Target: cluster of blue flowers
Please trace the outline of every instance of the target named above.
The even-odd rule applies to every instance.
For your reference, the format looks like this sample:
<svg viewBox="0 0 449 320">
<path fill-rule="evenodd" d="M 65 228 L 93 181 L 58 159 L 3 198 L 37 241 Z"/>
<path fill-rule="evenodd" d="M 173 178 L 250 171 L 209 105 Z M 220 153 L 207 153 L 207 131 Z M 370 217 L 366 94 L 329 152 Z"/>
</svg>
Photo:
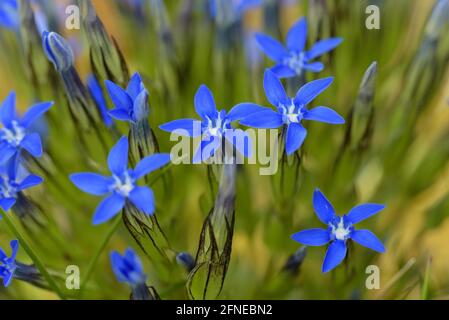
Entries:
<svg viewBox="0 0 449 320">
<path fill-rule="evenodd" d="M 16 108 L 16 95 L 12 91 L 3 102 L 0 108 L 0 121 L 2 126 L 0 130 L 0 206 L 5 212 L 14 207 L 20 194 L 25 190 L 40 184 L 44 181 L 42 178 L 29 172 L 23 160 L 23 156 L 41 157 L 43 153 L 43 149 L 41 139 L 38 133 L 34 130 L 33 126 L 37 120 L 45 114 L 52 106 L 54 102 L 46 102 L 35 104 L 22 116 L 17 113 Z M 12 278 L 15 268 L 15 254 L 18 248 L 18 243 L 15 239 L 11 244 L 13 248 L 13 253 L 12 257 L 7 259 L 4 253 L 1 251 L 3 265 L 0 270 L 0 277 L 2 277 L 5 285 L 9 284 Z M 26 154 L 22 155 L 25 150 Z"/>
<path fill-rule="evenodd" d="M 325 65 L 314 60 L 337 47 L 343 39 L 335 38 L 320 41 L 313 45 L 310 50 L 306 50 L 307 34 L 307 22 L 303 17 L 288 31 L 286 48 L 278 41 L 264 34 L 257 34 L 256 39 L 263 52 L 277 64 L 264 72 L 263 84 L 267 100 L 275 109 L 247 102 L 238 104 L 228 111 L 218 109 L 212 92 L 204 85 L 200 86 L 194 98 L 195 111 L 201 119 L 179 119 L 160 125 L 161 130 L 191 137 L 202 136 L 201 143 L 193 158 L 194 164 L 204 161 L 215 155 L 228 142 L 246 157 L 251 157 L 251 138 L 242 130 L 232 125 L 237 122 L 241 125 L 258 129 L 282 128 L 285 132 L 285 154 L 291 155 L 300 149 L 307 135 L 303 120 L 316 121 L 331 124 L 344 124 L 346 120 L 330 107 L 320 106 L 309 109 L 308 105 L 333 83 L 332 77 L 312 81 L 301 86 L 294 97 L 288 97 L 280 78 L 303 77 L 305 72 L 321 72 Z M 131 169 L 128 164 L 129 146 L 128 137 L 121 137 L 109 152 L 107 163 L 110 175 L 88 172 L 71 174 L 70 179 L 76 187 L 87 193 L 104 198 L 95 211 L 92 221 L 94 225 L 105 223 L 117 215 L 126 205 L 131 205 L 148 216 L 155 213 L 155 202 L 153 191 L 147 186 L 139 185 L 139 179 L 168 164 L 171 155 L 164 153 L 158 153 L 146 156 Z M 33 124 L 51 108 L 53 102 L 45 102 L 34 105 L 21 117 L 16 111 L 15 94 L 11 93 L 3 102 L 0 109 L 0 206 L 5 212 L 13 208 L 20 193 L 29 188 L 42 183 L 43 179 L 28 172 L 22 157 L 42 157 L 43 149 L 40 136 L 33 128 Z M 316 189 L 313 199 L 313 205 L 318 218 L 326 225 L 327 229 L 310 229 L 293 234 L 292 239 L 308 246 L 329 245 L 324 261 L 322 271 L 327 273 L 342 262 L 346 255 L 347 241 L 352 240 L 364 246 L 379 252 L 385 252 L 383 244 L 374 234 L 367 230 L 355 230 L 354 225 L 382 210 L 384 206 L 376 204 L 366 204 L 354 207 L 347 215 L 337 216 L 331 204 L 320 191 Z M 87 86 L 106 126 L 111 127 L 114 119 L 132 124 L 148 120 L 148 93 L 139 74 L 135 72 L 125 89 L 110 81 L 104 83 L 114 108 L 109 110 L 99 81 L 93 76 L 88 78 Z M 128 283 L 133 289 L 145 285 L 146 277 L 140 259 L 132 249 L 128 249 L 123 256 L 114 251 L 111 255 L 111 264 L 118 281 Z M 58 71 L 63 73 L 73 66 L 73 53 L 67 41 L 57 33 L 44 31 L 42 35 L 43 51 Z M 259 5 L 259 0 L 224 1 L 210 0 L 211 16 L 216 17 L 219 6 L 224 4 L 232 17 L 239 17 L 249 8 Z M 14 239 L 11 243 L 12 254 L 9 258 L 0 248 L 0 276 L 6 286 L 10 283 L 16 268 L 15 258 L 18 248 L 18 241 Z M 0 3 L 0 23 L 4 26 L 13 29 L 17 27 L 17 4 L 13 0 Z M 236 141 L 246 141 L 243 145 Z"/>
</svg>

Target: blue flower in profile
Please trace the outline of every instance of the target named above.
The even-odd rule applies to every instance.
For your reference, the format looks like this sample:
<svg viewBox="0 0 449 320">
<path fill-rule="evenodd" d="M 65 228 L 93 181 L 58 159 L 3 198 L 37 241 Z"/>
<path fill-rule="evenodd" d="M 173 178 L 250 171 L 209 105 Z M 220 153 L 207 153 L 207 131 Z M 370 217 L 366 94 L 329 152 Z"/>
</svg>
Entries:
<svg viewBox="0 0 449 320">
<path fill-rule="evenodd" d="M 313 198 L 313 203 L 314 209 L 320 221 L 327 225 L 327 229 L 320 229 L 320 228 L 305 230 L 292 235 L 292 239 L 304 245 L 311 246 L 320 246 L 330 243 L 325 256 L 321 272 L 325 273 L 333 269 L 343 261 L 346 255 L 347 249 L 347 241 L 352 240 L 368 248 L 381 253 L 385 252 L 384 244 L 369 230 L 356 230 L 354 227 L 355 224 L 372 216 L 384 209 L 384 205 L 370 203 L 359 205 L 351 209 L 347 215 L 337 216 L 334 209 L 331 204 L 320 190 L 316 189 Z"/>
<path fill-rule="evenodd" d="M 19 18 L 18 5 L 16 0 L 3 0 L 1 1 L 0 2 L 0 26 L 13 30 L 17 30 L 19 26 Z"/>
<path fill-rule="evenodd" d="M 113 121 L 108 112 L 107 104 L 103 93 L 103 90 L 100 84 L 97 79 L 94 75 L 89 75 L 87 81 L 87 86 L 97 106 L 98 110 L 99 110 L 104 123 L 107 127 L 111 127 L 113 125 Z"/>
<path fill-rule="evenodd" d="M 154 171 L 167 164 L 170 160 L 170 154 L 154 154 L 143 159 L 138 163 L 134 169 L 128 169 L 128 151 L 129 147 L 127 137 L 122 137 L 111 150 L 108 157 L 108 167 L 112 174 L 111 177 L 93 173 L 77 173 L 70 176 L 71 181 L 82 191 L 98 196 L 108 195 L 99 205 L 96 210 L 93 219 L 93 224 L 95 225 L 103 223 L 109 220 L 119 213 L 128 201 L 141 211 L 147 215 L 152 215 L 155 210 L 154 196 L 152 190 L 148 187 L 137 186 L 137 181 L 144 176 Z"/>
<path fill-rule="evenodd" d="M 41 140 L 39 134 L 29 130 L 35 121 L 48 111 L 53 104 L 53 102 L 47 102 L 39 103 L 33 106 L 25 113 L 23 117 L 19 117 L 16 111 L 15 103 L 16 97 L 14 92 L 11 92 L 2 104 L 0 108 L 0 121 L 3 126 L 0 130 L 0 164 L 4 163 L 23 148 L 35 157 L 41 157 L 43 152 Z"/>
<path fill-rule="evenodd" d="M 44 181 L 42 178 L 36 175 L 30 174 L 21 174 L 19 168 L 20 170 L 20 157 L 18 153 L 16 156 L 8 160 L 6 164 L 0 166 L 0 206 L 5 212 L 11 209 L 15 205 L 16 201 L 17 195 L 24 190 L 35 186 L 40 184 Z"/>
<path fill-rule="evenodd" d="M 9 258 L 4 251 L 0 247 L 0 277 L 3 279 L 3 283 L 5 287 L 9 286 L 14 276 L 14 273 L 17 268 L 16 260 L 16 256 L 19 248 L 19 244 L 18 240 L 12 240 L 10 243 L 11 250 L 12 252 Z"/>
<path fill-rule="evenodd" d="M 222 146 L 223 138 L 230 142 L 243 155 L 249 157 L 251 152 L 251 141 L 248 135 L 242 129 L 236 129 L 231 126 L 232 122 L 239 120 L 258 110 L 258 106 L 248 103 L 243 103 L 236 106 L 228 113 L 224 109 L 220 111 L 217 110 L 214 98 L 211 91 L 205 85 L 201 85 L 195 95 L 194 102 L 196 113 L 201 117 L 201 121 L 194 119 L 182 119 L 176 120 L 160 125 L 160 129 L 169 132 L 191 137 L 202 136 L 202 140 L 200 145 L 193 158 L 193 163 L 198 163 L 202 160 L 205 161 L 212 156 Z"/>
<path fill-rule="evenodd" d="M 333 110 L 327 107 L 321 106 L 309 110 L 305 107 L 328 87 L 334 81 L 332 77 L 316 80 L 308 83 L 301 87 L 294 98 L 288 97 L 281 82 L 272 71 L 266 69 L 264 77 L 264 87 L 267 98 L 271 104 L 277 108 L 275 112 L 272 109 L 254 105 L 247 109 L 248 116 L 241 120 L 240 124 L 256 128 L 277 128 L 284 125 L 287 125 L 286 142 L 286 153 L 290 155 L 300 148 L 306 138 L 307 132 L 301 123 L 304 120 L 310 120 L 333 124 L 344 124 L 345 122 L 341 116 Z"/>
<path fill-rule="evenodd" d="M 118 251 L 113 251 L 110 256 L 112 269 L 117 278 L 119 282 L 127 283 L 132 287 L 137 287 L 145 284 L 147 278 L 143 270 L 143 267 L 140 259 L 136 253 L 129 247 L 124 253 L 122 257 Z"/>
<path fill-rule="evenodd" d="M 126 91 L 116 84 L 108 80 L 105 82 L 107 90 L 113 103 L 115 108 L 109 111 L 109 115 L 118 120 L 131 122 L 132 123 L 147 119 L 149 113 L 148 106 L 148 92 L 145 87 L 139 74 L 136 72 L 130 80 L 126 89 Z"/>
<path fill-rule="evenodd" d="M 278 41 L 266 35 L 260 33 L 256 35 L 257 40 L 260 46 L 267 56 L 277 64 L 270 69 L 280 78 L 287 78 L 302 75 L 304 71 L 319 72 L 324 69 L 324 65 L 320 62 L 314 62 L 315 59 L 332 50 L 342 42 L 342 38 L 331 38 L 320 41 L 314 44 L 310 50 L 305 50 L 307 39 L 307 25 L 306 18 L 302 18 L 291 27 L 287 35 L 287 49 Z"/>
</svg>

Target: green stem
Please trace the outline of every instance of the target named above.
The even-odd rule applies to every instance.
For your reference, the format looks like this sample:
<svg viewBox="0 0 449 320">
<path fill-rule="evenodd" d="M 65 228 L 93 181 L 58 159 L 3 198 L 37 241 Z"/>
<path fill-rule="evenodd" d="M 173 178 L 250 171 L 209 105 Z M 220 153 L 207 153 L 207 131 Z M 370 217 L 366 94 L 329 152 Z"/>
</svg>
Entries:
<svg viewBox="0 0 449 320">
<path fill-rule="evenodd" d="M 20 244 L 24 249 L 32 260 L 37 268 L 43 276 L 48 283 L 49 287 L 62 299 L 64 300 L 65 298 L 64 294 L 60 289 L 56 282 L 47 270 L 42 262 L 35 252 L 28 243 L 14 224 L 12 220 L 7 213 L 4 212 L 3 216 L 7 224 L 11 231 L 18 239 Z"/>
<path fill-rule="evenodd" d="M 115 220 L 111 226 L 109 230 L 105 235 L 96 253 L 91 260 L 88 265 L 85 277 L 82 280 L 82 285 L 79 292 L 79 298 L 81 298 L 83 294 L 87 284 L 92 274 L 101 254 L 105 248 L 109 241 L 112 236 L 117 229 L 120 224 L 121 218 L 120 214 Z"/>
</svg>

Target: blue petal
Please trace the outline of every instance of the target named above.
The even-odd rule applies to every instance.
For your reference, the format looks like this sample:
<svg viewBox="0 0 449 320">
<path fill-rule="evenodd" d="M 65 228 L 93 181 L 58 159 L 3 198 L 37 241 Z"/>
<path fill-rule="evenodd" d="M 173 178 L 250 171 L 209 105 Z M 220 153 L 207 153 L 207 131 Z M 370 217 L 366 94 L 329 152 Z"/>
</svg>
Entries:
<svg viewBox="0 0 449 320">
<path fill-rule="evenodd" d="M 15 198 L 3 198 L 5 199 L 0 199 L 0 207 L 6 212 L 10 210 L 15 204 L 16 202 Z"/>
<path fill-rule="evenodd" d="M 18 149 L 5 142 L 0 142 L 0 165 L 4 164 L 5 163 L 15 155 Z"/>
<path fill-rule="evenodd" d="M 105 82 L 107 90 L 115 107 L 119 109 L 132 110 L 133 106 L 133 102 L 131 98 L 126 91 L 119 86 L 112 82 L 108 80 L 105 81 Z"/>
<path fill-rule="evenodd" d="M 111 266 L 113 271 L 116 276 L 117 280 L 120 282 L 126 282 L 127 280 L 126 276 L 124 275 L 122 271 L 124 267 L 124 264 L 123 259 L 119 252 L 115 251 L 113 251 L 110 256 L 111 262 Z"/>
<path fill-rule="evenodd" d="M 351 235 L 351 239 L 361 245 L 371 249 L 380 253 L 384 253 L 385 252 L 385 248 L 381 241 L 370 231 L 368 230 L 354 230 Z"/>
<path fill-rule="evenodd" d="M 244 131 L 240 129 L 232 129 L 226 131 L 224 136 L 236 149 L 237 151 L 246 157 L 251 157 L 252 151 L 252 142 L 250 136 Z"/>
<path fill-rule="evenodd" d="M 141 78 L 138 72 L 134 73 L 130 80 L 126 89 L 126 91 L 131 98 L 133 100 L 137 99 L 136 98 L 143 89 L 144 89 L 143 86 Z"/>
<path fill-rule="evenodd" d="M 290 123 L 288 126 L 286 140 L 286 147 L 285 145 L 287 155 L 290 155 L 299 149 L 303 143 L 306 137 L 307 133 L 306 129 L 300 124 L 298 123 Z"/>
<path fill-rule="evenodd" d="M 11 122 L 16 118 L 15 103 L 16 97 L 15 92 L 11 92 L 3 102 L 1 107 L 0 110 L 0 119 L 4 126 L 10 126 Z"/>
<path fill-rule="evenodd" d="M 141 261 L 138 255 L 130 248 L 129 248 L 125 250 L 124 255 L 124 259 L 131 264 L 133 268 L 136 272 L 143 273 L 143 266 Z"/>
<path fill-rule="evenodd" d="M 108 109 L 103 92 L 102 88 L 99 83 L 95 76 L 91 75 L 88 77 L 87 84 L 88 88 L 97 106 L 103 120 L 106 126 L 109 127 L 113 125 L 113 121 L 108 113 Z"/>
<path fill-rule="evenodd" d="M 341 263 L 344 259 L 346 255 L 346 251 L 347 251 L 344 241 L 336 240 L 331 243 L 328 248 L 324 259 L 322 268 L 322 272 L 325 273 L 333 269 Z"/>
<path fill-rule="evenodd" d="M 210 119 L 215 119 L 217 111 L 215 101 L 213 96 L 211 92 L 207 86 L 201 85 L 195 95 L 194 100 L 195 109 L 198 115 L 200 115 L 202 119 L 206 119 L 207 116 Z"/>
<path fill-rule="evenodd" d="M 134 173 L 136 180 L 166 165 L 170 160 L 170 154 L 166 153 L 161 153 L 159 154 L 154 154 L 147 157 L 146 157 L 139 162 L 135 168 Z"/>
<path fill-rule="evenodd" d="M 3 281 L 4 287 L 8 287 L 10 284 L 13 278 L 13 273 L 9 271 L 8 271 L 7 275 L 3 277 Z"/>
<path fill-rule="evenodd" d="M 28 175 L 19 185 L 19 190 L 22 190 L 33 187 L 40 184 L 44 181 L 43 178 L 40 177 L 36 175 Z"/>
<path fill-rule="evenodd" d="M 327 199 L 322 192 L 318 189 L 317 188 L 314 192 L 313 197 L 313 206 L 316 213 L 321 222 L 322 222 L 327 225 L 333 218 L 335 215 L 335 211 L 332 205 Z"/>
<path fill-rule="evenodd" d="M 288 52 L 280 42 L 266 35 L 259 33 L 258 32 L 255 36 L 258 43 L 261 48 L 268 57 L 274 61 L 280 63 L 283 59 L 289 55 L 289 53 Z"/>
<path fill-rule="evenodd" d="M 201 121 L 194 119 L 178 119 L 180 120 L 175 120 L 164 124 L 159 126 L 160 129 L 167 132 L 173 132 L 177 134 L 182 136 L 186 136 L 195 137 L 201 135 L 202 132 L 201 127 Z"/>
<path fill-rule="evenodd" d="M 333 124 L 344 124 L 345 122 L 344 118 L 338 114 L 338 113 L 331 109 L 326 107 L 317 107 L 306 112 L 304 115 L 303 119 L 316 121 Z"/>
<path fill-rule="evenodd" d="M 358 205 L 350 210 L 346 217 L 348 221 L 352 223 L 353 224 L 355 224 L 372 216 L 376 214 L 380 211 L 384 209 L 385 207 L 384 205 L 367 203 L 367 204 Z"/>
<path fill-rule="evenodd" d="M 290 51 L 302 52 L 305 48 L 307 37 L 307 23 L 306 18 L 302 18 L 292 26 L 288 32 L 287 37 L 287 46 Z"/>
<path fill-rule="evenodd" d="M 342 38 L 330 38 L 328 39 L 322 40 L 318 42 L 308 51 L 306 55 L 309 60 L 312 60 L 332 50 L 336 47 L 342 42 Z"/>
<path fill-rule="evenodd" d="M 109 111 L 108 112 L 109 116 L 111 116 L 111 117 L 121 121 L 133 121 L 133 120 L 128 111 L 124 109 L 120 109 L 116 108 L 118 109 L 113 109 Z"/>
<path fill-rule="evenodd" d="M 19 247 L 19 241 L 15 239 L 10 241 L 10 247 L 12 252 L 11 255 L 10 259 L 13 261 L 17 258 L 16 257 Z"/>
<path fill-rule="evenodd" d="M 8 258 L 8 257 L 2 248 L 0 248 L 0 261 L 2 261 L 2 262 Z"/>
<path fill-rule="evenodd" d="M 232 108 L 228 114 L 227 119 L 231 122 L 240 120 L 258 112 L 270 110 L 269 108 L 263 107 L 253 103 L 240 103 Z"/>
<path fill-rule="evenodd" d="M 210 137 L 201 141 L 200 145 L 196 151 L 192 161 L 192 163 L 197 164 L 202 162 L 200 161 L 205 161 L 215 154 L 215 153 L 221 146 L 222 139 L 218 137 Z"/>
<path fill-rule="evenodd" d="M 24 138 L 20 144 L 20 146 L 29 152 L 32 156 L 37 157 L 41 157 L 43 152 L 42 145 L 40 137 L 38 133 L 33 133 L 28 135 Z"/>
<path fill-rule="evenodd" d="M 292 235 L 291 238 L 296 241 L 304 245 L 311 246 L 320 246 L 328 243 L 330 240 L 329 232 L 326 230 L 317 228 L 315 229 L 310 229 L 302 231 L 299 232 Z"/>
<path fill-rule="evenodd" d="M 300 105 L 306 105 L 317 97 L 321 93 L 330 86 L 333 81 L 334 77 L 329 77 L 309 82 L 301 87 L 298 91 L 295 98 L 295 104 Z"/>
<path fill-rule="evenodd" d="M 153 193 L 151 189 L 147 187 L 137 187 L 130 193 L 129 198 L 130 200 L 136 207 L 147 215 L 151 215 L 154 213 L 155 209 L 154 201 L 154 197 Z"/>
<path fill-rule="evenodd" d="M 103 223 L 109 220 L 119 213 L 123 208 L 125 204 L 125 198 L 115 193 L 110 196 L 104 199 L 99 205 L 96 210 L 94 214 L 93 220 L 93 224 L 96 225 Z"/>
<path fill-rule="evenodd" d="M 283 123 L 282 116 L 278 113 L 272 110 L 266 110 L 253 114 L 250 116 L 241 120 L 239 124 L 255 128 L 264 128 L 269 129 L 276 128 L 280 127 Z"/>
<path fill-rule="evenodd" d="M 124 173 L 127 169 L 128 165 L 128 150 L 129 146 L 128 144 L 128 140 L 126 136 L 121 138 L 114 147 L 110 150 L 108 158 L 108 166 L 111 172 L 116 175 L 120 175 Z"/>
<path fill-rule="evenodd" d="M 36 120 L 49 110 L 53 104 L 53 102 L 44 102 L 35 105 L 30 108 L 25 114 L 21 121 L 21 126 L 25 128 L 27 128 Z"/>
<path fill-rule="evenodd" d="M 282 64 L 278 64 L 270 69 L 279 79 L 286 78 L 294 77 L 296 76 L 296 72 L 292 69 L 287 66 Z"/>
<path fill-rule="evenodd" d="M 303 69 L 313 72 L 321 72 L 324 68 L 324 67 L 323 63 L 319 62 L 315 62 L 311 63 L 306 63 L 303 67 Z"/>
<path fill-rule="evenodd" d="M 264 74 L 264 88 L 267 98 L 271 104 L 277 107 L 281 105 L 288 105 L 291 103 L 291 99 L 288 97 L 282 84 L 273 72 L 267 69 Z"/>
<path fill-rule="evenodd" d="M 71 175 L 69 177 L 73 184 L 75 184 L 77 188 L 87 193 L 99 196 L 104 195 L 110 192 L 110 187 L 114 180 L 110 177 L 106 177 L 99 174 L 91 173 L 77 173 Z"/>
</svg>

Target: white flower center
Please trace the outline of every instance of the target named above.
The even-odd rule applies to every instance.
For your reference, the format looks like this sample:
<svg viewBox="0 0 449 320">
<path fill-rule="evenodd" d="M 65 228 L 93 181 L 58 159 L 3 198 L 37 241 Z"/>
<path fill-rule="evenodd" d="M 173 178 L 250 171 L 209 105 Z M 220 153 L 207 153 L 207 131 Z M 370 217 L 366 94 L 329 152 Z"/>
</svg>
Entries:
<svg viewBox="0 0 449 320">
<path fill-rule="evenodd" d="M 350 227 L 345 227 L 343 218 L 340 218 L 340 220 L 337 225 L 333 224 L 331 225 L 333 237 L 337 240 L 342 240 L 342 241 L 347 239 L 351 231 L 350 232 Z"/>
<path fill-rule="evenodd" d="M 298 52 L 293 52 L 284 60 L 284 64 L 296 72 L 297 76 L 301 74 L 303 70 L 305 62 L 305 56 L 303 52 L 297 53 Z"/>
<path fill-rule="evenodd" d="M 288 124 L 291 123 L 300 123 L 303 117 L 303 115 L 301 111 L 301 108 L 299 108 L 299 111 L 295 111 L 296 107 L 294 103 L 292 99 L 290 106 L 280 105 L 279 108 L 283 116 L 283 118 L 284 122 Z"/>
<path fill-rule="evenodd" d="M 223 121 L 223 119 L 221 119 L 221 116 L 219 112 L 217 119 L 215 121 L 211 119 L 208 116 L 207 119 L 208 121 L 207 132 L 210 136 L 214 136 L 219 137 L 222 135 L 224 126 L 226 125 L 226 121 Z"/>
<path fill-rule="evenodd" d="M 125 172 L 123 179 L 120 178 L 114 175 L 113 177 L 114 179 L 114 183 L 112 186 L 112 190 L 121 195 L 125 197 L 128 197 L 135 187 L 135 186 L 131 178 L 127 172 Z"/>
<path fill-rule="evenodd" d="M 11 145 L 15 146 L 15 147 L 19 146 L 22 141 L 25 137 L 25 130 L 20 126 L 19 126 L 18 122 L 14 120 L 11 124 L 12 124 L 12 128 L 10 129 L 6 128 L 6 127 L 1 129 L 2 135 L 2 139 L 4 140 Z"/>
</svg>

